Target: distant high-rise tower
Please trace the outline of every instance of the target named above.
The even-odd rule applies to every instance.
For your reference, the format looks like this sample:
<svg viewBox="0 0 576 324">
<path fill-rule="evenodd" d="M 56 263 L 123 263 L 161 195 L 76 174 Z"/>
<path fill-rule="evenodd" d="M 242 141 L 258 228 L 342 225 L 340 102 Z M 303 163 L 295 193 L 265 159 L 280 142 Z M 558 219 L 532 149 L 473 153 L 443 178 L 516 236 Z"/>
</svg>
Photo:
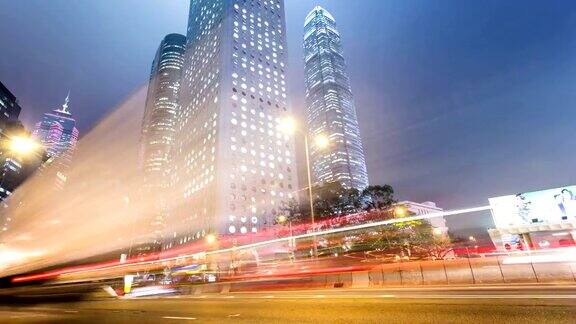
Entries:
<svg viewBox="0 0 576 324">
<path fill-rule="evenodd" d="M 345 188 L 355 188 L 361 190 L 368 186 L 368 178 L 363 149 L 353 98 L 347 73 L 340 35 L 337 29 L 334 17 L 326 10 L 318 6 L 313 9 L 306 17 L 304 25 L 304 48 L 307 118 L 309 134 L 312 138 L 319 135 L 327 136 L 330 141 L 329 147 L 322 149 L 311 143 L 311 158 L 314 180 L 318 182 L 340 182 Z"/>
<path fill-rule="evenodd" d="M 285 203 L 295 195 L 296 181 L 293 139 L 280 132 L 277 127 L 280 119 L 289 114 L 286 90 L 286 31 L 283 0 L 260 1 L 230 0 L 192 0 L 190 8 L 184 76 L 181 93 L 182 108 L 179 114 L 179 126 L 177 131 L 176 184 L 175 196 L 181 199 L 176 217 L 171 223 L 174 227 L 172 244 L 179 244 L 202 237 L 208 233 L 231 234 L 255 233 L 264 227 L 271 225 Z"/>
<path fill-rule="evenodd" d="M 165 196 L 170 186 L 171 159 L 174 148 L 177 117 L 180 105 L 179 101 L 180 83 L 182 74 L 186 37 L 179 34 L 168 34 L 161 42 L 152 64 L 143 122 L 141 143 L 142 147 L 142 166 L 144 173 L 144 185 L 146 192 L 146 196 L 155 198 L 157 210 L 152 215 L 152 219 L 143 221 L 150 224 L 154 243 L 160 244 L 164 228 L 167 209 Z"/>
<path fill-rule="evenodd" d="M 56 109 L 51 112 L 44 114 L 40 122 L 37 123 L 33 132 L 33 136 L 41 142 L 47 154 L 56 164 L 53 168 L 56 172 L 58 186 L 62 186 L 66 181 L 66 169 L 69 167 L 74 149 L 78 140 L 79 132 L 75 126 L 76 122 L 68 109 L 70 97 L 69 93 L 60 109 Z"/>
</svg>

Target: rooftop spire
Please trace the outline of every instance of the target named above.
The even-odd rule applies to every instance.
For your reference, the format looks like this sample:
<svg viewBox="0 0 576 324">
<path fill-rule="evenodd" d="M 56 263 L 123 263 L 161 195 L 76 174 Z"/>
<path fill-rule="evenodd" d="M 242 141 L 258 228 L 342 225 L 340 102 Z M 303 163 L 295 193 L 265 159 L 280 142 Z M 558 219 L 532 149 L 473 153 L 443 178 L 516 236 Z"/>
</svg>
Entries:
<svg viewBox="0 0 576 324">
<path fill-rule="evenodd" d="M 71 114 L 70 113 L 68 110 L 69 103 L 70 99 L 70 90 L 69 90 L 64 102 L 64 103 L 60 109 L 56 111 L 67 114 Z"/>
</svg>

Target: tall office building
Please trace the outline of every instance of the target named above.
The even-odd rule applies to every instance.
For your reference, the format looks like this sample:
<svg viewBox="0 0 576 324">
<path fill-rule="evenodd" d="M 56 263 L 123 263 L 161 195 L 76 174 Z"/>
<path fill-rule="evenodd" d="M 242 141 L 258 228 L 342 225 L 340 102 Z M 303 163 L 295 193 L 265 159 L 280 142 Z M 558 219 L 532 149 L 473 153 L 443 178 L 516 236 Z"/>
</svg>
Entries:
<svg viewBox="0 0 576 324">
<path fill-rule="evenodd" d="M 15 96 L 6 88 L 4 84 L 0 82 L 0 121 L 4 122 L 5 121 L 15 121 L 18 119 L 21 109 L 17 100 Z"/>
<path fill-rule="evenodd" d="M 180 105 L 179 101 L 180 83 L 182 75 L 186 37 L 179 34 L 169 34 L 161 41 L 152 64 L 142 128 L 141 146 L 142 150 L 142 167 L 144 174 L 144 187 L 146 198 L 154 197 L 156 211 L 151 214 L 152 219 L 143 220 L 151 226 L 150 231 L 153 236 L 151 241 L 160 245 L 164 229 L 167 210 L 166 194 L 170 187 L 171 163 L 175 140 L 177 116 Z"/>
<path fill-rule="evenodd" d="M 313 9 L 306 17 L 304 25 L 304 48 L 307 118 L 309 134 L 311 138 L 322 135 L 328 137 L 330 145 L 326 148 L 320 148 L 312 141 L 310 150 L 314 182 L 340 182 L 345 188 L 355 188 L 361 190 L 368 186 L 368 178 L 363 149 L 354 103 L 343 54 L 341 37 L 337 29 L 334 17 L 326 10 L 318 6 Z"/>
<path fill-rule="evenodd" d="M 19 155 L 12 151 L 7 144 L 13 136 L 18 136 L 25 133 L 24 128 L 20 122 L 4 121 L 0 125 L 0 132 L 1 130 L 0 140 L 3 144 L 0 150 L 0 233 L 9 229 L 12 218 L 6 211 L 9 199 L 12 195 L 14 191 L 26 178 L 26 165 L 23 158 Z"/>
<path fill-rule="evenodd" d="M 32 153 L 27 153 L 17 152 L 12 146 L 19 141 L 24 140 L 30 136 L 30 134 L 18 119 L 21 109 L 15 96 L 0 82 L 0 186 L 0 232 L 7 231 L 12 220 L 11 216 L 5 212 L 8 204 L 14 203 L 9 200 L 13 193 L 41 164 L 44 160 L 44 151 L 39 149 Z"/>
<path fill-rule="evenodd" d="M 17 120 L 21 109 L 14 94 L 0 82 L 0 172 L 0 203 L 9 197 L 14 189 L 20 184 L 22 177 L 22 159 L 11 152 L 8 144 L 12 137 L 19 135 L 25 132 L 24 128 L 21 123 Z M 6 229 L 6 224 L 1 227 Z"/>
<path fill-rule="evenodd" d="M 21 183 L 24 179 L 23 168 L 23 158 L 11 150 L 8 144 L 14 136 L 27 136 L 26 131 L 23 126 L 19 121 L 5 121 L 0 124 L 0 140 L 3 144 L 0 150 L 0 201 L 5 201 Z"/>
<path fill-rule="evenodd" d="M 71 161 L 72 155 L 78 139 L 79 133 L 75 126 L 76 122 L 68 109 L 70 96 L 68 94 L 64 103 L 60 109 L 56 109 L 51 112 L 44 114 L 40 122 L 37 123 L 33 132 L 33 136 L 40 141 L 48 156 L 53 161 L 51 169 L 55 171 L 57 187 L 62 187 L 67 180 L 66 170 L 69 166 Z"/>
<path fill-rule="evenodd" d="M 293 139 L 277 130 L 280 119 L 289 114 L 286 90 L 286 31 L 283 0 L 191 0 L 184 74 L 181 94 L 182 106 L 177 134 L 176 190 L 174 194 L 181 198 L 174 226 L 172 245 L 200 238 L 210 232 L 236 234 L 255 233 L 272 224 L 285 203 L 295 195 L 296 181 Z"/>
</svg>

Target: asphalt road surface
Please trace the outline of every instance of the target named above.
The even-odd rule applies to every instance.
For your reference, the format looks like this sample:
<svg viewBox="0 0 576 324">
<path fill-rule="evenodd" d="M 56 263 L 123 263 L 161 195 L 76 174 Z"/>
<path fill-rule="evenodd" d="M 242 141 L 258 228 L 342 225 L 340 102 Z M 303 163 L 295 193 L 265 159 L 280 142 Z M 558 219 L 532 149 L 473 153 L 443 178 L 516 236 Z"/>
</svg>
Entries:
<svg viewBox="0 0 576 324">
<path fill-rule="evenodd" d="M 191 322 L 202 323 L 471 323 L 576 323 L 576 287 L 493 286 L 489 287 L 372 289 L 368 290 L 340 289 L 305 291 L 216 294 L 189 296 L 174 296 L 162 298 L 116 299 L 11 305 L 0 305 L 0 323 L 158 323 L 162 322 L 173 323 Z"/>
</svg>

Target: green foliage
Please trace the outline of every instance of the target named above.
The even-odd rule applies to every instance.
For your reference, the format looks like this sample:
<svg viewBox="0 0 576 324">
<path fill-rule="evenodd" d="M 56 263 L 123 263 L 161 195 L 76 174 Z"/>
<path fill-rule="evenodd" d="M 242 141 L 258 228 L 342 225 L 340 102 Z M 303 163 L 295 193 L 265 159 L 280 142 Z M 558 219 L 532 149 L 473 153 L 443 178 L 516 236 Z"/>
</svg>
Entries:
<svg viewBox="0 0 576 324">
<path fill-rule="evenodd" d="M 279 209 L 279 217 L 283 215 L 286 219 L 284 223 L 288 222 L 297 223 L 303 221 L 304 216 L 305 212 L 302 207 L 295 198 L 292 198 L 282 206 Z M 277 225 L 279 223 L 278 218 L 274 221 Z"/>
<path fill-rule="evenodd" d="M 394 192 L 393 188 L 389 185 L 385 184 L 386 185 L 379 185 L 369 186 L 363 190 L 361 194 L 361 198 L 364 209 L 368 211 L 376 209 L 380 210 L 387 209 L 393 206 L 397 202 L 394 198 Z"/>
<path fill-rule="evenodd" d="M 313 187 L 314 199 L 314 206 L 315 214 L 320 218 L 331 216 L 341 216 L 362 211 L 383 210 L 389 209 L 396 202 L 393 197 L 394 191 L 390 185 L 380 185 L 370 186 L 361 191 L 353 188 L 350 189 L 344 188 L 340 182 L 333 182 Z"/>
<path fill-rule="evenodd" d="M 332 182 L 319 186 L 313 187 L 314 197 L 314 206 L 315 214 L 320 218 L 331 216 L 339 216 L 357 212 L 360 207 L 360 192 L 356 189 L 348 189 L 343 187 L 341 183 L 337 182 Z"/>
</svg>

